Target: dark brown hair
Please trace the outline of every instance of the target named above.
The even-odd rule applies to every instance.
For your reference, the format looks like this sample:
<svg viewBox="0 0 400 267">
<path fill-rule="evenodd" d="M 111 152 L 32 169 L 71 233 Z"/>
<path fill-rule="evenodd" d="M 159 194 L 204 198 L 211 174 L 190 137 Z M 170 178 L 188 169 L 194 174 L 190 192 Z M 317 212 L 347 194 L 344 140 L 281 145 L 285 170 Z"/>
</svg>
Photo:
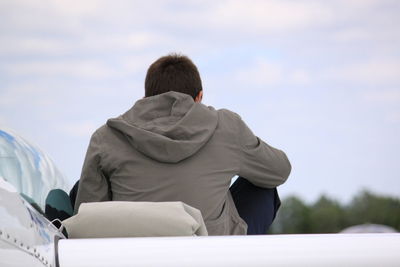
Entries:
<svg viewBox="0 0 400 267">
<path fill-rule="evenodd" d="M 197 68 L 189 58 L 183 55 L 175 54 L 169 54 L 171 55 L 164 56 L 155 61 L 148 69 L 145 81 L 145 96 L 147 97 L 156 95 L 171 91 L 181 92 L 192 96 L 194 99 L 202 89 L 202 85 L 200 75 Z"/>
</svg>

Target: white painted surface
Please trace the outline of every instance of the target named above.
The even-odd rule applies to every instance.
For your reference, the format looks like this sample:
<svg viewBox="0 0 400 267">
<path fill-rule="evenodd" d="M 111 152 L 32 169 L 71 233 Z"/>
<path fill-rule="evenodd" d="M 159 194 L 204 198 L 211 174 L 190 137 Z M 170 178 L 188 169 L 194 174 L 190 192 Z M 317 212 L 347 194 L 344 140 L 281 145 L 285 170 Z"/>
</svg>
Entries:
<svg viewBox="0 0 400 267">
<path fill-rule="evenodd" d="M 63 239 L 63 235 L 43 216 L 39 213 L 28 203 L 22 198 L 12 185 L 6 182 L 0 176 L 0 267 L 19 266 L 38 266 L 55 267 L 54 240 L 56 236 Z"/>
<path fill-rule="evenodd" d="M 0 266 L 3 267 L 23 267 L 27 266 L 32 267 L 47 267 L 40 260 L 30 254 L 11 245 L 7 243 L 0 239 Z"/>
<path fill-rule="evenodd" d="M 105 239 L 87 239 L 59 240 L 59 251 L 60 267 L 97 266 L 229 266 L 400 266 L 400 234 L 328 234 L 326 235 L 280 235 L 258 236 L 200 237 L 133 238 Z"/>
</svg>

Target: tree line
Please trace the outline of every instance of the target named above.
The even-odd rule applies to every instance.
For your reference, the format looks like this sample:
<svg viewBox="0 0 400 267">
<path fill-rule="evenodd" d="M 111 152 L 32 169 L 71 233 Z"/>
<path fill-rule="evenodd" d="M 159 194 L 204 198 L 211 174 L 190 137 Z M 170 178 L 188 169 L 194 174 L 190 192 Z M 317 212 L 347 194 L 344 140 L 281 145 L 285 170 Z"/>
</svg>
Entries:
<svg viewBox="0 0 400 267">
<path fill-rule="evenodd" d="M 323 195 L 314 203 L 308 205 L 302 201 L 302 199 L 296 196 L 291 196 L 282 200 L 282 204 L 275 220 L 271 226 L 269 232 L 273 234 L 289 234 L 312 233 L 337 233 L 350 226 L 362 224 L 379 224 L 389 226 L 400 232 L 400 199 L 391 197 L 377 195 L 368 191 L 362 191 L 354 197 L 350 203 L 343 205 L 333 199 Z"/>
</svg>

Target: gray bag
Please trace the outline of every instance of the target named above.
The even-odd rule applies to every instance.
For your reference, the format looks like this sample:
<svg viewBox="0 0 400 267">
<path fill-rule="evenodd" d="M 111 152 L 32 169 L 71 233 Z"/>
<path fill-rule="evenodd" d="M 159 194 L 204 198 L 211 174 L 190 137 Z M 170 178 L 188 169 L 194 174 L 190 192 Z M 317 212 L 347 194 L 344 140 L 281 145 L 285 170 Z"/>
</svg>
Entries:
<svg viewBox="0 0 400 267">
<path fill-rule="evenodd" d="M 102 238 L 125 237 L 144 237 L 177 236 L 203 236 L 208 234 L 200 211 L 192 207 L 181 202 L 139 202 L 117 201 L 110 201 L 106 202 L 93 202 L 81 204 L 77 214 L 62 222 L 67 231 L 69 238 Z"/>
</svg>

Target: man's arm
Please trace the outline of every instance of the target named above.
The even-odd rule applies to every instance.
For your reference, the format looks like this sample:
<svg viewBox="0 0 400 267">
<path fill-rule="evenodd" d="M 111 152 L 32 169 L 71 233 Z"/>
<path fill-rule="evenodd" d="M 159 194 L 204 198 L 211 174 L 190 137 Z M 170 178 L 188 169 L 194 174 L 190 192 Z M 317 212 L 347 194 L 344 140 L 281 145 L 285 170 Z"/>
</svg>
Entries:
<svg viewBox="0 0 400 267">
<path fill-rule="evenodd" d="M 245 123 L 239 118 L 240 144 L 242 149 L 240 170 L 239 175 L 257 186 L 267 188 L 272 188 L 284 183 L 290 174 L 291 168 L 290 162 L 284 152 L 270 146 L 254 135 Z"/>
<path fill-rule="evenodd" d="M 86 155 L 79 183 L 79 186 L 75 204 L 74 214 L 76 214 L 78 210 L 81 203 L 88 202 L 93 202 L 106 201 L 111 200 L 111 195 L 110 191 L 108 178 L 104 174 L 101 169 L 100 163 L 101 157 L 101 142 L 100 135 L 97 130 L 92 136 L 89 145 Z"/>
</svg>

